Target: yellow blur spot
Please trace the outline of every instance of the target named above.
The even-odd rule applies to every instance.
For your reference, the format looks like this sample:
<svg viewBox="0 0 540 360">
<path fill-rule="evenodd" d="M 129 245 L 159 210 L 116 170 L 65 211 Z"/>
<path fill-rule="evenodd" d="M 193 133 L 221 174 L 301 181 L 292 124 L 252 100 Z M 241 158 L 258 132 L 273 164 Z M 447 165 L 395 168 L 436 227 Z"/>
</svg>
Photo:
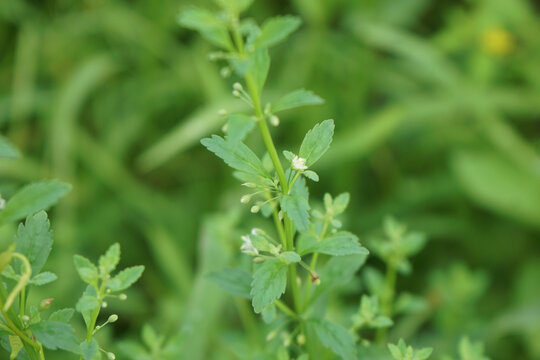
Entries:
<svg viewBox="0 0 540 360">
<path fill-rule="evenodd" d="M 503 28 L 489 28 L 483 32 L 482 37 L 482 44 L 484 51 L 490 54 L 498 56 L 502 56 L 506 55 L 510 53 L 514 50 L 515 44 L 514 39 L 510 33 Z"/>
</svg>

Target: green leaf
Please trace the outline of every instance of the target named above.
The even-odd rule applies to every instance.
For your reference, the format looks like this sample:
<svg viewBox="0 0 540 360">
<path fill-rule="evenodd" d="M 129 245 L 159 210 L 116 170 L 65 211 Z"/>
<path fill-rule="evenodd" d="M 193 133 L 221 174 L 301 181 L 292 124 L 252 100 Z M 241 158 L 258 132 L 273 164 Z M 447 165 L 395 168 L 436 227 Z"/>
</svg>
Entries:
<svg viewBox="0 0 540 360">
<path fill-rule="evenodd" d="M 183 10 L 178 17 L 178 21 L 180 25 L 190 29 L 198 31 L 207 41 L 219 47 L 229 50 L 233 50 L 234 48 L 224 22 L 220 20 L 218 16 L 207 10 L 195 7 L 191 7 Z"/>
<path fill-rule="evenodd" d="M 280 259 L 284 261 L 288 264 L 293 263 L 297 263 L 301 261 L 301 257 L 295 252 L 291 251 L 288 251 L 281 253 L 279 256 Z"/>
<path fill-rule="evenodd" d="M 262 26 L 261 32 L 255 43 L 255 47 L 260 48 L 264 48 L 276 45 L 284 40 L 300 26 L 301 22 L 299 18 L 292 16 L 279 16 L 268 19 Z"/>
<path fill-rule="evenodd" d="M 237 15 L 246 10 L 253 2 L 253 0 L 214 0 L 220 7 L 229 12 L 235 15 Z"/>
<path fill-rule="evenodd" d="M 532 225 L 540 228 L 540 178 L 512 163 L 502 155 L 486 150 L 476 150 L 474 151 L 462 151 L 455 154 L 452 159 L 452 170 L 468 196 L 481 206 L 500 214 Z"/>
<path fill-rule="evenodd" d="M 12 244 L 12 245 L 7 248 L 9 249 L 7 249 L 1 253 L 0 254 L 0 274 L 8 267 L 12 259 L 12 254 L 15 249 L 16 244 Z"/>
<path fill-rule="evenodd" d="M 306 159 L 306 164 L 308 167 L 314 164 L 328 149 L 332 141 L 334 130 L 334 124 L 333 120 L 326 120 L 318 124 L 307 133 L 300 147 L 299 156 Z"/>
<path fill-rule="evenodd" d="M 425 360 L 429 358 L 433 351 L 433 349 L 431 348 L 425 348 L 418 350 L 415 354 L 414 358 L 416 359 L 414 360 Z"/>
<path fill-rule="evenodd" d="M 106 253 L 99 258 L 99 269 L 101 274 L 109 274 L 115 270 L 120 260 L 120 244 L 116 243 L 109 247 Z"/>
<path fill-rule="evenodd" d="M 397 360 L 401 360 L 402 358 L 401 352 L 399 348 L 396 345 L 392 344 L 388 344 L 388 347 L 391 354 L 393 358 Z"/>
<path fill-rule="evenodd" d="M 85 313 L 86 312 L 91 311 L 101 306 L 99 299 L 94 296 L 87 295 L 83 295 L 78 301 L 76 305 L 76 310 L 81 313 Z"/>
<path fill-rule="evenodd" d="M 282 196 L 280 200 L 281 207 L 299 231 L 304 232 L 309 231 L 309 210 L 310 208 L 307 199 L 303 197 L 296 194 L 288 194 Z"/>
<path fill-rule="evenodd" d="M 324 346 L 331 349 L 335 354 L 339 355 L 342 359 L 349 360 L 356 359 L 356 350 L 354 340 L 349 332 L 343 327 L 335 323 L 322 319 L 316 319 L 308 321 L 313 327 L 319 339 Z"/>
<path fill-rule="evenodd" d="M 232 295 L 248 299 L 250 299 L 250 294 L 252 277 L 249 272 L 241 268 L 230 268 L 217 271 L 215 271 L 209 274 L 209 278 L 221 288 Z"/>
<path fill-rule="evenodd" d="M 56 311 L 49 316 L 48 320 L 51 321 L 67 323 L 70 321 L 74 314 L 74 309 L 68 308 L 64 309 L 63 309 Z"/>
<path fill-rule="evenodd" d="M 96 286 L 98 279 L 98 269 L 91 261 L 84 257 L 79 255 L 74 255 L 74 263 L 78 273 L 81 278 L 85 283 Z"/>
<path fill-rule="evenodd" d="M 17 336 L 9 335 L 8 339 L 9 339 L 10 348 L 11 348 L 10 360 L 15 360 L 20 351 L 24 346 L 22 340 Z"/>
<path fill-rule="evenodd" d="M 8 140 L 1 136 L 0 137 L 0 158 L 17 158 L 20 156 L 19 152 Z"/>
<path fill-rule="evenodd" d="M 255 271 L 251 287 L 252 305 L 256 313 L 261 313 L 267 306 L 271 304 L 285 292 L 287 271 L 287 265 L 278 260 L 267 260 Z"/>
<path fill-rule="evenodd" d="M 337 257 L 333 257 L 328 261 L 323 269 L 319 274 L 321 283 L 315 290 L 315 296 L 318 296 L 323 293 L 330 290 L 330 289 L 346 285 L 350 282 L 355 274 L 365 262 L 367 255 L 363 254 L 352 255 Z"/>
<path fill-rule="evenodd" d="M 336 256 L 340 256 L 358 254 L 368 255 L 368 250 L 360 245 L 358 241 L 358 237 L 351 233 L 345 231 L 341 231 L 331 235 L 319 242 L 314 243 L 302 250 L 301 255 L 312 253 L 321 253 Z"/>
<path fill-rule="evenodd" d="M 50 181 L 44 181 L 33 183 L 24 187 L 15 194 L 7 203 L 4 209 L 0 213 L 0 223 L 5 222 L 18 220 L 34 214 L 41 210 L 45 210 L 54 204 L 71 189 L 71 185 L 55 180 Z"/>
<path fill-rule="evenodd" d="M 252 117 L 244 114 L 236 113 L 228 116 L 227 121 L 227 133 L 226 140 L 230 142 L 236 142 L 243 141 L 246 136 L 252 131 L 255 126 L 255 122 Z"/>
<path fill-rule="evenodd" d="M 87 341 L 84 342 L 80 344 L 80 348 L 81 356 L 82 354 L 84 360 L 93 360 L 93 357 L 98 353 L 99 349 L 99 347 L 95 339 L 92 338 L 89 342 Z"/>
<path fill-rule="evenodd" d="M 107 287 L 113 291 L 120 291 L 124 290 L 128 288 L 140 278 L 144 270 L 144 266 L 140 265 L 138 266 L 129 267 L 123 270 L 114 277 L 107 282 Z"/>
<path fill-rule="evenodd" d="M 32 274 L 38 274 L 46 262 L 52 248 L 52 234 L 50 230 L 50 224 L 47 215 L 43 210 L 27 218 L 25 224 L 26 225 L 20 224 L 16 235 L 14 241 L 16 244 L 16 251 L 26 256 L 30 263 L 32 268 Z"/>
<path fill-rule="evenodd" d="M 339 195 L 333 200 L 332 206 L 333 214 L 336 215 L 343 213 L 347 207 L 350 199 L 350 197 L 349 193 L 343 193 Z"/>
<path fill-rule="evenodd" d="M 324 103 L 323 99 L 312 92 L 304 89 L 298 89 L 287 94 L 280 98 L 275 105 L 272 106 L 272 112 L 275 113 L 281 111 L 295 108 L 308 105 L 315 105 Z"/>
<path fill-rule="evenodd" d="M 42 272 L 33 277 L 28 283 L 33 285 L 40 286 L 45 285 L 52 282 L 57 280 L 57 275 L 51 272 Z"/>
<path fill-rule="evenodd" d="M 212 152 L 225 161 L 226 164 L 239 171 L 262 177 L 267 177 L 267 173 L 261 161 L 246 145 L 241 142 L 228 142 L 216 135 L 212 135 L 212 137 L 201 140 L 201 143 Z"/>
<path fill-rule="evenodd" d="M 267 49 L 259 49 L 250 55 L 248 62 L 247 74 L 252 78 L 259 94 L 260 95 L 264 86 L 269 71 L 270 65 L 270 57 Z"/>
<path fill-rule="evenodd" d="M 79 345 L 73 328 L 67 324 L 61 322 L 49 321 L 43 321 L 30 326 L 30 329 L 37 340 L 46 348 L 52 350 L 61 349 L 75 353 L 79 353 Z"/>
</svg>

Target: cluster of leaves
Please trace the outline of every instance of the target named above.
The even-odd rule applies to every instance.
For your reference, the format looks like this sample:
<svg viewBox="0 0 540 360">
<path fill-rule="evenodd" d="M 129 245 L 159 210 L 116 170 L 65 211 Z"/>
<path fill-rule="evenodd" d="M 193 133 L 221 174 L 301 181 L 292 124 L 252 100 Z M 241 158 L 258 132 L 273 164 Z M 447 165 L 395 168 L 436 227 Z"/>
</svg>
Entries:
<svg viewBox="0 0 540 360">
<path fill-rule="evenodd" d="M 45 285 L 58 279 L 53 272 L 41 271 L 46 263 L 52 248 L 53 240 L 46 209 L 55 203 L 71 189 L 68 184 L 53 180 L 33 183 L 24 187 L 6 201 L 0 198 L 0 225 L 15 222 L 26 217 L 25 222 L 19 225 L 11 246 L 0 254 L 0 272 L 4 280 L 0 285 L 0 328 L 1 344 L 10 354 L 10 359 L 45 359 L 44 349 L 55 350 L 61 349 L 78 355 L 85 360 L 97 360 L 102 358 L 101 353 L 105 353 L 109 359 L 114 359 L 115 355 L 100 348 L 94 337 L 95 332 L 108 323 L 116 322 L 118 315 L 111 315 L 105 324 L 96 326 L 98 315 L 107 297 L 125 299 L 125 294 L 116 295 L 115 292 L 123 291 L 133 284 L 142 274 L 143 267 L 139 266 L 125 269 L 112 278 L 111 275 L 120 260 L 120 248 L 118 244 L 113 245 L 99 260 L 99 269 L 83 256 L 75 255 L 75 266 L 81 277 L 89 285 L 85 293 L 77 304 L 76 309 L 82 314 L 87 326 L 87 336 L 83 342 L 79 342 L 74 330 L 69 323 L 74 313 L 74 309 L 68 308 L 55 311 L 47 316 L 46 313 L 53 302 L 53 298 L 41 299 L 37 304 L 30 304 L 30 294 L 32 287 Z M 17 157 L 18 153 L 10 143 L 0 137 L 0 157 Z"/>
</svg>

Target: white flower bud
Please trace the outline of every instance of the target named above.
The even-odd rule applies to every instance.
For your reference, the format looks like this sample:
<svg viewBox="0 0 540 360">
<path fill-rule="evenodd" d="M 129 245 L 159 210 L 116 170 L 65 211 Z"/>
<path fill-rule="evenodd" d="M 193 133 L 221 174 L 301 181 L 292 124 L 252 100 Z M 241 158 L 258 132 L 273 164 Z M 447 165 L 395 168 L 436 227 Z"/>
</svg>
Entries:
<svg viewBox="0 0 540 360">
<path fill-rule="evenodd" d="M 238 82 L 235 82 L 233 85 L 233 89 L 237 91 L 241 91 L 243 90 L 243 86 Z"/>
<path fill-rule="evenodd" d="M 102 308 L 107 308 L 108 305 L 107 302 L 102 302 Z"/>
<path fill-rule="evenodd" d="M 245 195 L 241 197 L 240 202 L 244 204 L 248 203 L 251 199 L 251 195 Z"/>
<path fill-rule="evenodd" d="M 3 210 L 5 208 L 6 204 L 6 200 L 1 197 L 0 198 L 0 210 Z"/>
<path fill-rule="evenodd" d="M 218 109 L 218 114 L 219 116 L 223 116 L 224 117 L 228 115 L 228 113 L 226 109 L 220 109 L 219 111 Z"/>
<path fill-rule="evenodd" d="M 116 322 L 118 319 L 119 317 L 117 316 L 119 315 L 114 314 L 110 315 L 107 321 L 107 322 L 112 323 Z"/>
<path fill-rule="evenodd" d="M 115 360 L 116 358 L 115 354 L 111 352 L 108 352 L 107 355 L 108 359 L 111 360 Z"/>
<path fill-rule="evenodd" d="M 280 120 L 277 116 L 273 115 L 269 118 L 269 120 L 271 125 L 275 126 L 275 127 L 279 126 L 280 122 Z"/>
<path fill-rule="evenodd" d="M 234 89 L 232 93 L 235 97 L 239 98 L 241 97 L 241 93 L 239 91 L 235 90 Z"/>
<path fill-rule="evenodd" d="M 248 182 L 246 183 L 244 183 L 240 185 L 245 186 L 249 188 L 253 188 L 257 187 L 257 184 Z"/>
<path fill-rule="evenodd" d="M 127 300 L 127 295 L 125 294 L 121 294 L 118 296 L 119 300 L 123 300 L 121 301 Z"/>
<path fill-rule="evenodd" d="M 305 170 L 309 168 L 306 165 L 306 159 L 298 156 L 295 156 L 292 160 L 292 168 L 295 170 Z"/>
<path fill-rule="evenodd" d="M 256 205 L 252 206 L 250 210 L 252 213 L 256 213 L 260 211 L 260 206 Z"/>
</svg>

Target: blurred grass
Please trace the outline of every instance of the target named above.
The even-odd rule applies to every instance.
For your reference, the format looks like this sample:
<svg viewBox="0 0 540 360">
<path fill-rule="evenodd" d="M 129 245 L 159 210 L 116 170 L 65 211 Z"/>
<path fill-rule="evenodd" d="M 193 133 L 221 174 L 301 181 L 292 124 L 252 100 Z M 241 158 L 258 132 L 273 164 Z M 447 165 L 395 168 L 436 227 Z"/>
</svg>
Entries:
<svg viewBox="0 0 540 360">
<path fill-rule="evenodd" d="M 257 1 L 249 14 L 259 20 L 275 14 L 296 13 L 304 19 L 303 27 L 290 41 L 274 50 L 268 98 L 299 87 L 310 88 L 327 100 L 324 106 L 286 113 L 277 132 L 280 144 L 294 148 L 305 131 L 325 117 L 337 120 L 335 143 L 318 169 L 322 182 L 313 187 L 313 195 L 351 191 L 353 201 L 347 220 L 351 228 L 365 238 L 376 232 L 384 215 L 394 214 L 415 229 L 426 232 L 431 239 L 427 251 L 415 258 L 415 275 L 402 281 L 402 288 L 438 299 L 430 313 L 403 320 L 405 324 L 390 334 L 394 339 L 413 330 L 442 353 L 452 352 L 460 334 L 466 332 L 486 341 L 492 359 L 540 357 L 537 339 L 539 333 L 537 285 L 540 217 L 540 67 L 540 24 L 536 2 L 524 0 L 401 1 L 297 0 L 269 2 Z M 241 332 L 253 317 L 204 278 L 208 269 L 241 261 L 235 253 L 240 241 L 233 235 L 225 236 L 239 220 L 230 215 L 217 215 L 203 222 L 209 212 L 235 213 L 241 192 L 226 168 L 198 145 L 198 140 L 222 127 L 217 109 L 239 110 L 244 106 L 229 95 L 231 80 L 219 78 L 219 65 L 206 60 L 210 47 L 175 24 L 179 8 L 195 2 L 162 0 L 158 3 L 138 1 L 5 0 L 0 2 L 0 125 L 3 133 L 24 153 L 23 161 L 0 161 L 0 192 L 8 197 L 19 184 L 45 177 L 73 182 L 74 192 L 54 210 L 55 246 L 48 269 L 58 272 L 60 280 L 37 295 L 68 294 L 56 299 L 58 306 L 72 306 L 83 289 L 74 275 L 70 256 L 77 251 L 94 258 L 115 241 L 122 243 L 124 264 L 144 263 L 148 270 L 126 306 L 112 303 L 110 311 L 121 313 L 120 333 L 102 335 L 114 339 L 136 336 L 143 323 L 149 322 L 166 334 L 184 333 L 184 356 L 191 358 L 236 358 L 226 341 L 242 349 L 249 340 L 223 334 Z M 469 295 L 460 288 L 477 285 L 480 291 Z M 195 309 L 205 301 L 209 311 L 200 316 Z M 2 229 L 3 245 L 12 229 Z M 463 304 L 459 315 L 452 303 Z M 442 290 L 436 281 L 451 284 Z M 456 326 L 447 323 L 455 315 Z M 212 6 L 209 0 L 195 3 Z"/>
</svg>

